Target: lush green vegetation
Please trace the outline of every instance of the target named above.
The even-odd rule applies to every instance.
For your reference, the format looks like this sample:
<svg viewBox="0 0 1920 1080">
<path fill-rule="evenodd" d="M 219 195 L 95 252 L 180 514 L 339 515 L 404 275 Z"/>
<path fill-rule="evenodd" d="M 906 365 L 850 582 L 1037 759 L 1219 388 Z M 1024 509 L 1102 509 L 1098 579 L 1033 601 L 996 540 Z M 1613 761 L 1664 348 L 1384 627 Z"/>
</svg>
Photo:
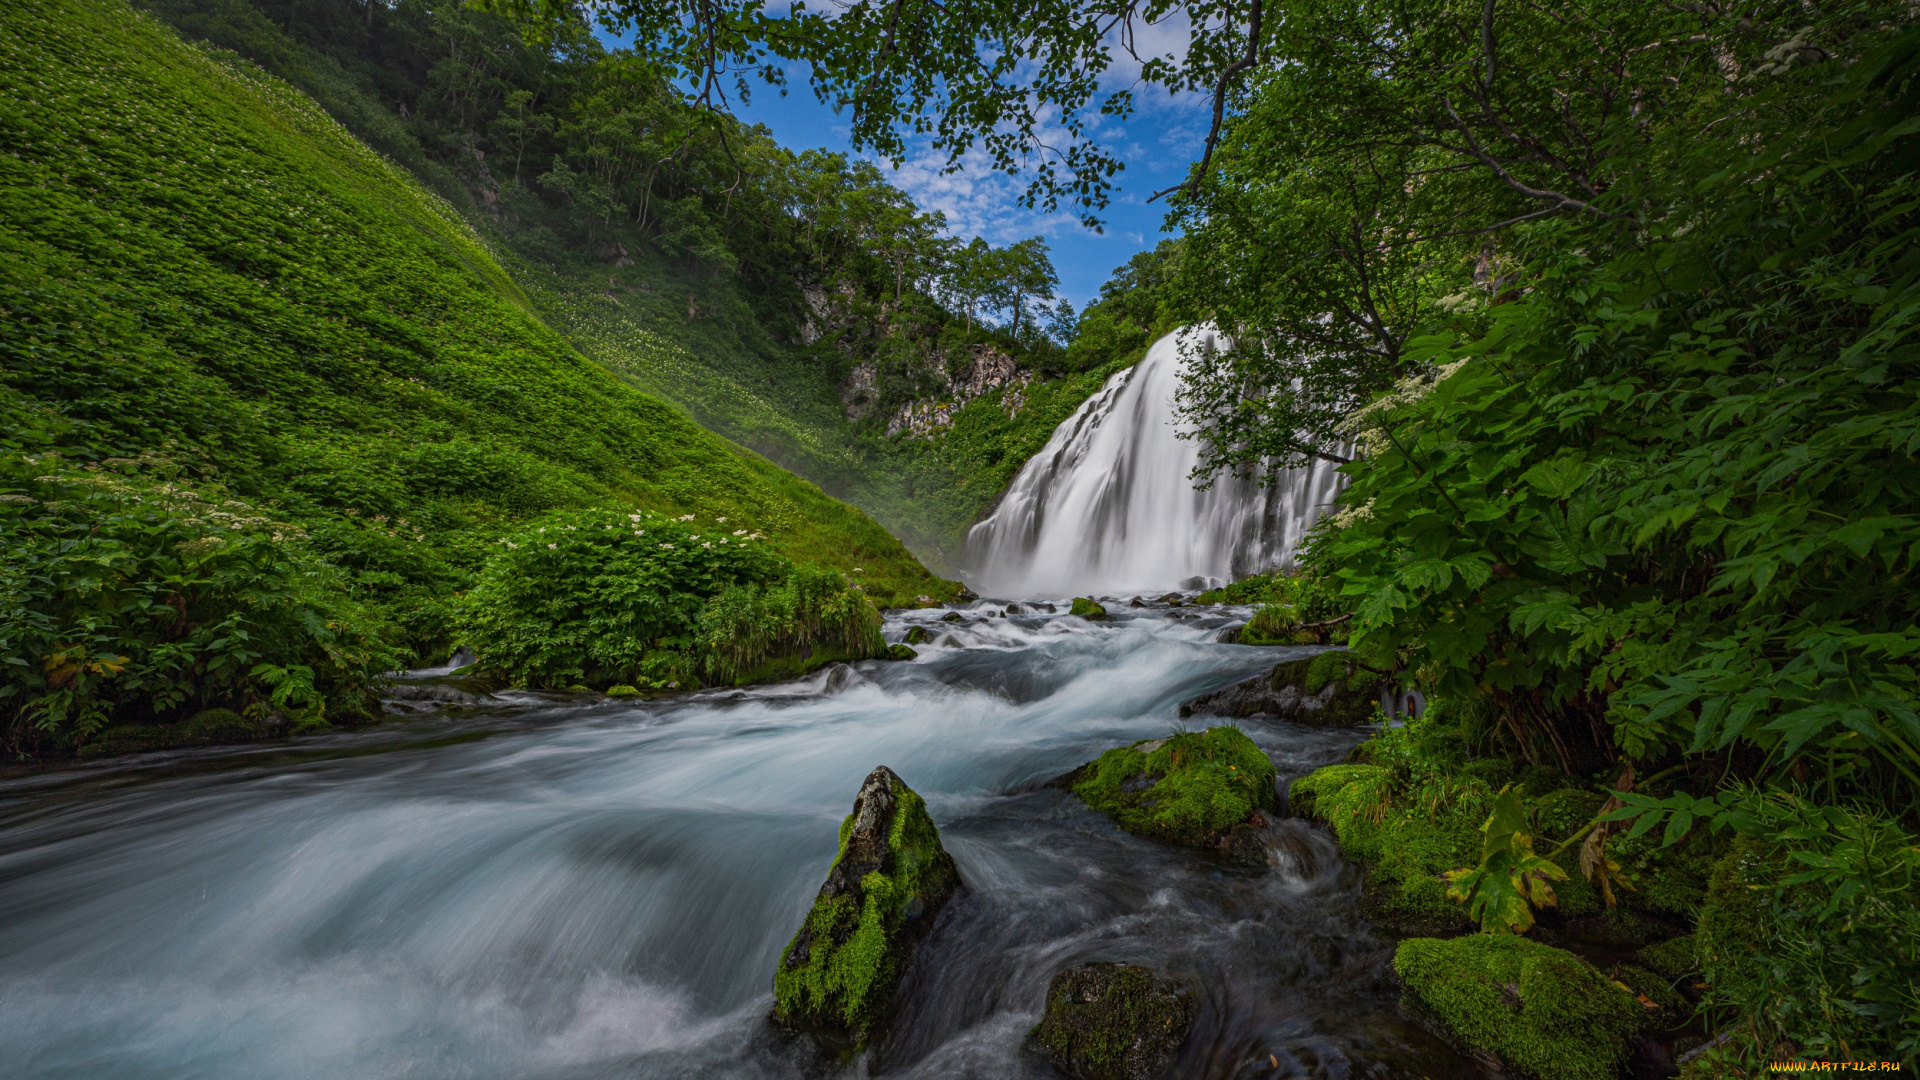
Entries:
<svg viewBox="0 0 1920 1080">
<path fill-rule="evenodd" d="M 1090 333 L 1074 338 L 1074 312 L 1044 303 L 1054 278 L 1045 244 L 1036 238 L 1001 248 L 945 237 L 939 215 L 923 213 L 870 163 L 824 152 L 790 153 L 766 133 L 684 100 L 636 55 L 604 48 L 577 19 L 553 27 L 548 48 L 530 47 L 506 19 L 454 5 L 306 0 L 140 0 L 184 33 L 239 52 L 313 97 L 335 118 L 441 195 L 482 233 L 540 315 L 580 349 L 638 387 L 676 402 L 703 425 L 767 456 L 870 512 L 938 566 L 1057 424 L 1121 365 L 1138 358 L 1158 319 L 1171 251 L 1137 257 L 1089 309 Z M 977 357 L 1013 357 L 1032 381 L 979 395 L 969 380 Z M 910 402 L 959 406 L 931 438 L 887 435 Z"/>
<path fill-rule="evenodd" d="M 1341 589 L 1356 655 L 1425 688 L 1437 704 L 1431 730 L 1370 745 L 1369 762 L 1302 782 L 1352 851 L 1372 861 L 1384 901 L 1437 917 L 1449 903 L 1487 930 L 1551 935 L 1595 894 L 1632 941 L 1698 928 L 1705 988 L 1700 1015 L 1728 1040 L 1698 1061 L 1702 1075 L 1756 1075 L 1768 1060 L 1813 1056 L 1913 1061 L 1920 1052 L 1920 965 L 1904 947 L 1869 954 L 1920 912 L 1908 864 L 1920 826 L 1920 688 L 1913 669 L 1920 506 L 1913 486 L 1920 290 L 1914 228 L 1920 35 L 1896 5 L 1765 6 L 1741 13 L 1586 2 L 1564 12 L 1406 2 L 1379 8 L 1333 2 L 1294 8 L 1232 123 L 1214 169 L 1184 204 L 1191 227 L 1177 286 L 1249 343 L 1198 374 L 1185 403 L 1209 431 L 1216 462 L 1353 452 L 1343 509 L 1313 538 L 1306 565 Z"/>
<path fill-rule="evenodd" d="M 1231 829 L 1248 821 L 1258 810 L 1272 810 L 1275 800 L 1275 766 L 1238 727 L 1220 726 L 1108 750 L 1074 776 L 1073 791 L 1091 807 L 1109 815 L 1119 826 L 1142 836 L 1195 847 L 1217 846 Z"/>
<path fill-rule="evenodd" d="M 852 572 L 879 603 L 948 593 L 876 523 L 762 459 L 703 431 L 667 403 L 622 384 L 541 323 L 520 291 L 461 217 L 291 89 L 235 56 L 182 43 L 171 31 L 111 0 L 38 0 L 9 7 L 0 24 L 6 99 L 0 105 L 0 405 L 7 544 L 8 741 L 21 752 L 71 748 L 103 725 L 176 720 L 209 705 L 274 712 L 300 724 L 363 714 L 366 676 L 403 658 L 445 655 L 455 629 L 456 596 L 473 583 L 500 536 L 545 510 L 598 506 L 723 518 L 761 534 L 782 557 Z"/>
<path fill-rule="evenodd" d="M 209 726 L 246 720 L 255 735 L 279 724 L 294 732 L 326 727 L 331 718 L 365 718 L 377 711 L 370 682 L 397 660 L 379 619 L 351 597 L 340 569 L 315 556 L 298 527 L 272 518 L 217 488 L 197 489 L 170 477 L 164 462 L 114 459 L 75 468 L 55 453 L 0 455 L 0 549 L 0 662 L 6 665 L 0 700 L 20 730 L 86 742 L 107 728 L 106 741 L 136 737 L 126 730 L 166 717 L 205 718 L 189 737 L 210 735 Z"/>
<path fill-rule="evenodd" d="M 835 659 L 859 659 L 884 653 L 879 617 L 869 600 L 835 571 L 790 561 L 774 552 L 763 535 L 721 519 L 700 523 L 692 513 L 675 518 L 643 511 L 592 509 L 548 513 L 498 541 L 474 587 L 463 596 L 456 615 L 459 638 L 479 654 L 481 669 L 521 685 L 683 689 L 706 683 L 756 681 L 773 661 L 781 674 L 797 674 Z"/>
</svg>

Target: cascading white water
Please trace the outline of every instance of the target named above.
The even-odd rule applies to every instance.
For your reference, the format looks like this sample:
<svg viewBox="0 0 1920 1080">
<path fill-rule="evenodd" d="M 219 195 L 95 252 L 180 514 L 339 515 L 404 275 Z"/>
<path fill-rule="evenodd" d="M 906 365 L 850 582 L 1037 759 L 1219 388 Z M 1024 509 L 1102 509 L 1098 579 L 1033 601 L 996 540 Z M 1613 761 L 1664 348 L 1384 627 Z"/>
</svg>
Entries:
<svg viewBox="0 0 1920 1080">
<path fill-rule="evenodd" d="M 1201 457 L 1200 442 L 1180 437 L 1174 401 L 1184 363 L 1184 348 L 1220 348 L 1225 340 L 1210 328 L 1180 330 L 1155 342 L 1139 365 L 1115 375 L 1058 428 L 1046 446 L 1021 469 L 993 514 L 970 531 L 966 551 L 969 581 L 981 592 L 999 597 L 1149 591 L 1210 586 L 1289 563 L 1305 531 L 1330 506 L 1345 480 L 1328 461 L 1269 477 L 1269 484 L 1252 477 L 1222 475 L 1206 490 L 1196 490 L 1191 474 Z"/>
</svg>

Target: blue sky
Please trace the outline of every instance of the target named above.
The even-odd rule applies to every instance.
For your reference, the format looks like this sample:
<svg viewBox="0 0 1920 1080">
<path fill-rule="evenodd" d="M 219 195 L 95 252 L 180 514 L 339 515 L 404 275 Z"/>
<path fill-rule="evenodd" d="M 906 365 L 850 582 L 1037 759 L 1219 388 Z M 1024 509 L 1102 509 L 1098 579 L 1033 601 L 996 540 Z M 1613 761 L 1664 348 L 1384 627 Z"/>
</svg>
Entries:
<svg viewBox="0 0 1920 1080">
<path fill-rule="evenodd" d="M 1198 155 L 1210 117 L 1210 99 L 1202 95 L 1169 96 L 1163 89 L 1139 87 L 1134 114 L 1124 122 L 1097 116 L 1088 119 L 1098 141 L 1124 161 L 1100 234 L 1081 225 L 1067 207 L 1050 214 L 1018 205 L 1027 179 L 995 172 L 983 159 L 970 161 L 959 173 L 942 174 L 946 156 L 919 145 L 897 169 L 876 157 L 895 185 L 908 192 L 923 209 L 944 212 L 952 234 L 964 240 L 978 235 L 999 246 L 1039 234 L 1047 239 L 1064 295 L 1083 308 L 1117 267 L 1170 234 L 1162 231 L 1165 202 L 1147 203 L 1149 196 L 1178 182 Z M 764 124 L 780 143 L 795 151 L 816 148 L 852 153 L 847 121 L 813 97 L 804 64 L 789 66 L 787 95 L 754 79 L 749 102 L 731 101 L 735 113 L 750 123 Z M 1136 28 L 1139 51 L 1174 56 L 1185 54 L 1187 27 L 1177 13 L 1158 24 Z M 1108 91 L 1125 86 L 1138 72 L 1138 64 L 1118 53 L 1104 83 Z M 626 43 L 600 32 L 603 42 L 616 47 Z"/>
<path fill-rule="evenodd" d="M 1018 205 L 1027 178 L 996 173 L 982 159 L 954 174 L 942 174 L 946 156 L 921 145 L 895 170 L 880 161 L 893 183 L 909 193 L 923 209 L 943 211 L 953 234 L 964 239 L 979 236 L 1001 245 L 1036 235 L 1047 238 L 1061 282 L 1061 292 L 1079 306 L 1084 306 L 1117 267 L 1138 251 L 1151 247 L 1163 237 L 1164 201 L 1148 204 L 1150 195 L 1181 180 L 1205 135 L 1206 103 L 1190 94 L 1176 100 L 1160 89 L 1138 90 L 1135 114 L 1123 123 L 1100 117 L 1099 140 L 1126 162 L 1110 207 L 1103 213 L 1104 233 L 1088 230 L 1064 207 L 1052 214 Z M 757 84 L 747 104 L 734 101 L 734 112 L 747 122 L 764 124 L 783 145 L 795 150 L 819 148 L 852 153 L 847 120 L 814 98 L 801 68 L 790 73 L 790 88 L 784 98 L 773 88 Z"/>
</svg>

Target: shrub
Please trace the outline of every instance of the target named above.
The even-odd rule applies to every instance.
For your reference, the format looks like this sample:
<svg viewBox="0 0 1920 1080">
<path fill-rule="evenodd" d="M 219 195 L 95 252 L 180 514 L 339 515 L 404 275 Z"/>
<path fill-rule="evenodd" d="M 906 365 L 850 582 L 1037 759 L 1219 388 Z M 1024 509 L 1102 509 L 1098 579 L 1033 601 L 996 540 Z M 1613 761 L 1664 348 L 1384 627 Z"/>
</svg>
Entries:
<svg viewBox="0 0 1920 1080">
<path fill-rule="evenodd" d="M 699 633 L 703 668 L 714 682 L 751 681 L 756 670 L 776 658 L 787 658 L 809 667 L 829 659 L 858 659 L 889 654 L 881 635 L 881 617 L 862 593 L 850 587 L 836 571 L 808 564 L 794 565 L 784 580 L 774 584 L 746 584 L 730 587 L 713 598 L 702 615 Z"/>
<path fill-rule="evenodd" d="M 1741 838 L 1713 869 L 1696 937 L 1698 961 L 1709 982 L 1705 1006 L 1730 1026 L 1740 1024 L 1760 1036 L 1743 1064 L 1755 1076 L 1782 1046 L 1798 1056 L 1828 1059 L 1900 1059 L 1911 1067 L 1920 1057 L 1920 842 L 1883 814 L 1850 807 L 1815 806 L 1793 795 L 1751 796 L 1745 808 L 1755 835 Z"/>
<path fill-rule="evenodd" d="M 0 453 L 0 703 L 16 750 L 39 744 L 75 750 L 108 725 L 166 724 L 207 706 L 232 707 L 257 719 L 276 712 L 307 726 L 324 726 L 328 717 L 364 715 L 372 705 L 371 682 L 395 663 L 378 623 L 348 597 L 342 575 L 310 553 L 299 530 L 271 518 L 212 484 L 192 485 L 166 475 L 176 471 L 165 459 L 122 460 L 75 468 L 53 454 L 38 456 Z"/>
<path fill-rule="evenodd" d="M 761 535 L 716 519 L 709 524 L 642 511 L 594 509 L 551 512 L 527 527 L 494 543 L 477 585 L 460 603 L 458 629 L 486 669 L 524 685 L 662 688 L 698 686 L 702 672 L 719 681 L 735 681 L 769 659 L 799 657 L 824 650 L 852 659 L 880 653 L 879 617 L 868 600 L 833 571 L 793 563 L 772 551 Z"/>
</svg>

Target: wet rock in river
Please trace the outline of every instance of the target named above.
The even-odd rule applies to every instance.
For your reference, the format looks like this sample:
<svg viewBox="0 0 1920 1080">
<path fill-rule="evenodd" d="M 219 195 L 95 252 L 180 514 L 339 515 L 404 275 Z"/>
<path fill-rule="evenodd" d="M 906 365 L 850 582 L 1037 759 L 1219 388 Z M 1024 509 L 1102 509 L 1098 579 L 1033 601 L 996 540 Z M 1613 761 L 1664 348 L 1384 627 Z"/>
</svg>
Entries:
<svg viewBox="0 0 1920 1080">
<path fill-rule="evenodd" d="M 922 799 L 884 765 L 868 775 L 841 830 L 840 850 L 809 913 L 783 954 L 774 976 L 775 1019 L 788 1027 L 809 1032 L 832 1047 L 858 1049 L 879 1036 L 891 1014 L 895 989 L 914 945 L 931 926 L 938 909 L 962 886 L 953 861 L 943 848 Z"/>
<path fill-rule="evenodd" d="M 959 623 L 964 621 L 964 618 L 959 611 L 951 611 L 940 617 L 942 621 L 952 623 Z"/>
<path fill-rule="evenodd" d="M 1091 598 L 1085 597 L 1078 597 L 1073 599 L 1070 614 L 1092 620 L 1103 620 L 1109 618 L 1107 610 L 1102 604 Z"/>
<path fill-rule="evenodd" d="M 916 645 L 926 643 L 931 636 L 926 628 L 915 624 L 907 630 L 904 641 L 908 645 Z"/>
<path fill-rule="evenodd" d="M 1371 722 L 1375 718 L 1381 676 L 1354 663 L 1352 654 L 1344 650 L 1332 650 L 1310 657 L 1281 662 L 1268 673 L 1195 698 L 1181 705 L 1180 716 L 1222 716 L 1238 718 L 1262 714 L 1314 726 L 1346 726 Z"/>
<path fill-rule="evenodd" d="M 1192 993 L 1136 964 L 1094 963 L 1061 970 L 1050 983 L 1043 1021 L 1032 1031 L 1032 1040 L 1056 1068 L 1080 1080 L 1153 1080 L 1166 1072 L 1189 1034 L 1194 1012 Z"/>
<path fill-rule="evenodd" d="M 1091 807 L 1106 814 L 1123 829 L 1151 839 L 1219 852 L 1241 862 L 1265 864 L 1265 814 L 1276 808 L 1276 770 L 1267 755 L 1236 727 L 1216 727 L 1118 747 L 1061 779 Z"/>
</svg>

